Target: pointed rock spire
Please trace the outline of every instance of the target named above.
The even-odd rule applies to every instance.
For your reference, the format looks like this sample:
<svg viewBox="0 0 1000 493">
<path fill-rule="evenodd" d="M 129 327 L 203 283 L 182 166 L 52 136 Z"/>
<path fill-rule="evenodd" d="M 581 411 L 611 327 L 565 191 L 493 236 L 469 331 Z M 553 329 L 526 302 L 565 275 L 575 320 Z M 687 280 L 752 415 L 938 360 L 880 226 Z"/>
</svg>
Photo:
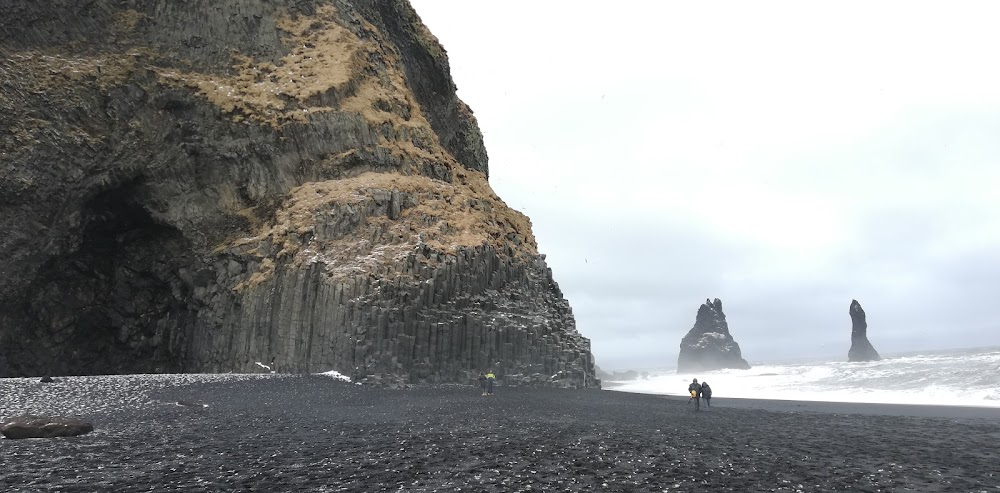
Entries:
<svg viewBox="0 0 1000 493">
<path fill-rule="evenodd" d="M 701 305 L 697 313 L 695 325 L 681 341 L 677 365 L 678 373 L 728 368 L 743 369 L 749 369 L 750 365 L 742 358 L 740 347 L 730 334 L 726 317 L 722 310 L 722 302 L 717 298 L 713 300 L 706 299 L 705 304 Z"/>
<path fill-rule="evenodd" d="M 861 361 L 876 361 L 881 359 L 878 353 L 867 338 L 867 325 L 865 312 L 857 300 L 852 300 L 849 311 L 852 320 L 851 347 L 848 354 L 848 358 L 850 362 Z"/>
</svg>

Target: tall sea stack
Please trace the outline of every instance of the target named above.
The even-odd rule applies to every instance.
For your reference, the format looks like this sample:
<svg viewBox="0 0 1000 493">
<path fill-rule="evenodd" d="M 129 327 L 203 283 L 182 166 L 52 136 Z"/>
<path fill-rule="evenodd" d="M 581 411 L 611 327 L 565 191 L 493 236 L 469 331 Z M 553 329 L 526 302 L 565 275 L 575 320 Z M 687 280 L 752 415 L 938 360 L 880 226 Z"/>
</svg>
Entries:
<svg viewBox="0 0 1000 493">
<path fill-rule="evenodd" d="M 848 355 L 849 361 L 853 362 L 881 360 L 880 356 L 867 338 L 867 329 L 866 314 L 857 300 L 852 300 L 849 311 L 852 320 L 851 345 Z"/>
<path fill-rule="evenodd" d="M 577 332 L 573 315 L 537 248 L 528 218 L 510 208 L 491 190 L 482 136 L 470 109 L 457 98 L 446 52 L 405 0 L 218 0 L 214 1 L 6 0 L 0 18 L 0 312 L 0 376 L 152 372 L 250 372 L 273 362 L 281 372 L 362 372 L 378 382 L 468 382 L 490 367 L 509 382 L 573 387 L 597 385 L 589 341 Z"/>
<path fill-rule="evenodd" d="M 722 302 L 717 298 L 712 301 L 708 300 L 698 309 L 695 325 L 683 338 L 680 345 L 677 367 L 678 373 L 686 373 L 730 368 L 739 369 L 749 369 L 750 365 L 742 358 L 740 348 L 730 333 L 725 315 L 722 310 Z"/>
</svg>

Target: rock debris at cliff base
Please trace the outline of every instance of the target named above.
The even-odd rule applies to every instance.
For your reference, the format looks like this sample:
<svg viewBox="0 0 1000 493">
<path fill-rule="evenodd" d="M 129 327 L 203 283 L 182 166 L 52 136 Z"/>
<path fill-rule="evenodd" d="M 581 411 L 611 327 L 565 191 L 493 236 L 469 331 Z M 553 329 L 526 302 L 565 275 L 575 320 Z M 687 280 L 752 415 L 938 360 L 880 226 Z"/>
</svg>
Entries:
<svg viewBox="0 0 1000 493">
<path fill-rule="evenodd" d="M 616 392 L 498 387 L 493 398 L 482 397 L 474 386 L 439 385 L 393 390 L 353 385 L 322 376 L 144 376 L 67 378 L 45 386 L 28 379 L 0 379 L 2 395 L 24 396 L 13 406 L 0 402 L 0 417 L 40 406 L 66 415 L 70 410 L 94 422 L 97 430 L 82 437 L 48 440 L 0 440 L 0 460 L 5 465 L 0 485 L 6 491 L 96 491 L 175 490 L 452 491 L 459 487 L 479 491 L 549 490 L 557 491 L 977 491 L 994 489 L 1000 482 L 991 472 L 996 460 L 992 439 L 1000 430 L 997 421 L 869 415 L 781 412 L 727 408 L 724 397 L 715 397 L 712 411 L 693 413 L 682 399 Z M 208 407 L 180 406 L 177 402 L 203 403 Z M 57 401 L 50 393 L 63 393 Z"/>
</svg>

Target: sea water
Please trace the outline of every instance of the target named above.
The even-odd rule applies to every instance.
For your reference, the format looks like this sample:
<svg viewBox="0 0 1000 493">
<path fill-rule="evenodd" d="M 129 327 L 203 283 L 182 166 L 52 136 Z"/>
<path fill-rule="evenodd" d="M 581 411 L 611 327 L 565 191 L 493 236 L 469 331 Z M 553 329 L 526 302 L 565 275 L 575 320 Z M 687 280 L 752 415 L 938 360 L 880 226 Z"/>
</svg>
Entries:
<svg viewBox="0 0 1000 493">
<path fill-rule="evenodd" d="M 687 395 L 687 387 L 693 378 L 708 382 L 713 390 L 713 398 L 723 399 L 727 397 L 739 398 L 878 403 L 979 406 L 1000 407 L 1000 347 L 992 347 L 891 355 L 879 361 L 869 362 L 824 361 L 758 364 L 747 370 L 726 370 L 692 373 L 678 373 L 674 370 L 650 371 L 648 378 L 622 382 L 610 382 L 605 388 L 611 390 L 665 395 Z"/>
</svg>

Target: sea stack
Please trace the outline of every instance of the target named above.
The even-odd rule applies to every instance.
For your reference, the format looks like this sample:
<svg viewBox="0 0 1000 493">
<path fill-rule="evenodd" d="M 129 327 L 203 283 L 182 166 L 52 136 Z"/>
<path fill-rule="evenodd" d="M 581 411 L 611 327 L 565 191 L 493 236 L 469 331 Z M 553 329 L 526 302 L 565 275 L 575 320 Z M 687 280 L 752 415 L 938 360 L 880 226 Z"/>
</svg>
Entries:
<svg viewBox="0 0 1000 493">
<path fill-rule="evenodd" d="M 852 300 L 849 311 L 852 320 L 851 347 L 848 354 L 848 358 L 850 362 L 876 361 L 881 359 L 878 353 L 867 338 L 867 328 L 866 315 L 858 300 Z"/>
<path fill-rule="evenodd" d="M 5 0 L 0 20 L 0 305 L 0 377 L 115 373 L 259 371 L 256 362 L 278 361 L 282 373 L 351 372 L 358 367 L 372 383 L 473 382 L 480 371 L 491 369 L 507 383 L 569 387 L 598 386 L 589 340 L 576 331 L 574 316 L 537 247 L 529 219 L 506 205 L 490 186 L 487 154 L 475 116 L 457 96 L 446 52 L 406 0 L 241 0 L 145 2 L 114 0 Z"/>
<path fill-rule="evenodd" d="M 722 309 L 722 302 L 717 298 L 712 301 L 708 300 L 699 308 L 694 326 L 681 341 L 677 367 L 678 373 L 723 369 L 749 369 L 750 365 L 742 358 L 740 348 L 730 333 L 726 317 Z"/>
</svg>

